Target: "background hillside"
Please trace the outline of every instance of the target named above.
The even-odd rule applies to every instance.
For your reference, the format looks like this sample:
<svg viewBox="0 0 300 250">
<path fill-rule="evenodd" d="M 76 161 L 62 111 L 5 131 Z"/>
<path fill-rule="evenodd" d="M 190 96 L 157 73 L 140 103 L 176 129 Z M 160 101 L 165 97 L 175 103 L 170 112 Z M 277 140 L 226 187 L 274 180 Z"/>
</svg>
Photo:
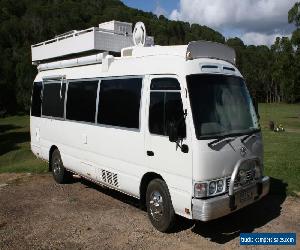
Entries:
<svg viewBox="0 0 300 250">
<path fill-rule="evenodd" d="M 73 29 L 83 29 L 97 25 L 102 22 L 112 20 L 117 20 L 135 23 L 140 20 L 145 23 L 148 34 L 155 37 L 155 43 L 161 45 L 184 44 L 194 40 L 207 40 L 225 43 L 235 48 L 238 54 L 237 63 L 239 68 L 245 77 L 248 85 L 253 96 L 261 102 L 300 102 L 300 22 L 299 3 L 290 10 L 288 21 L 295 24 L 295 31 L 292 38 L 278 38 L 272 47 L 262 46 L 246 46 L 238 37 L 226 40 L 221 34 L 208 27 L 179 21 L 171 21 L 162 16 L 158 17 L 152 13 L 148 13 L 128 7 L 118 0 L 44 0 L 40 1 L 26 0 L 0 0 L 0 111 L 5 110 L 9 113 L 14 113 L 20 111 L 29 111 L 30 97 L 32 82 L 36 73 L 36 67 L 31 65 L 31 55 L 30 45 L 49 39 L 57 35 Z"/>
</svg>

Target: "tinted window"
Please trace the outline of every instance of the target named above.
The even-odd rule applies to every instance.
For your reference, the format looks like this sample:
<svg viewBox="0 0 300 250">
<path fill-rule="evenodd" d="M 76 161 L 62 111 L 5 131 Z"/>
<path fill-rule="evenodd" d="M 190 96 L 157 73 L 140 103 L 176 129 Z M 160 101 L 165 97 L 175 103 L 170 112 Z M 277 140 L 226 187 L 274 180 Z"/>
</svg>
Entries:
<svg viewBox="0 0 300 250">
<path fill-rule="evenodd" d="M 102 80 L 100 86 L 99 102 L 98 113 L 98 123 L 108 125 L 124 127 L 129 128 L 139 128 L 139 116 L 140 102 L 142 82 L 142 78 L 133 78 L 131 79 L 122 79 Z"/>
<path fill-rule="evenodd" d="M 41 115 L 41 102 L 42 104 L 41 96 L 42 86 L 42 82 L 35 82 L 33 86 L 32 95 L 31 111 L 31 115 L 34 116 L 40 117 Z"/>
<path fill-rule="evenodd" d="M 180 85 L 176 78 L 156 78 L 152 80 L 151 83 L 150 89 L 153 90 L 180 90 Z"/>
<path fill-rule="evenodd" d="M 58 117 L 63 118 L 64 114 L 64 102 L 66 85 L 65 83 L 61 84 L 60 82 L 55 82 L 51 83 L 44 83 L 43 92 L 42 113 L 43 115 L 47 116 Z"/>
<path fill-rule="evenodd" d="M 98 80 L 93 81 L 83 81 L 69 82 L 68 87 L 67 99 L 66 112 L 66 118 L 72 120 L 90 122 L 95 122 L 96 105 L 96 101 L 98 84 Z"/>
<path fill-rule="evenodd" d="M 165 131 L 164 114 L 164 103 L 165 93 L 163 92 L 154 92 L 150 94 L 150 103 L 149 122 L 149 128 L 150 132 L 154 134 L 165 135 Z"/>
<path fill-rule="evenodd" d="M 181 99 L 180 92 L 151 92 L 150 97 L 149 123 L 149 129 L 150 133 L 155 134 L 168 136 L 168 124 L 171 122 L 175 122 L 178 126 L 178 133 L 183 139 L 186 135 L 186 130 L 184 117 L 184 113 Z"/>
<path fill-rule="evenodd" d="M 165 94 L 165 132 L 168 136 L 168 125 L 170 122 L 174 122 L 177 124 L 178 128 L 178 133 L 182 138 L 186 137 L 186 132 L 184 115 L 183 106 L 182 104 L 180 92 L 170 93 L 170 92 Z"/>
</svg>

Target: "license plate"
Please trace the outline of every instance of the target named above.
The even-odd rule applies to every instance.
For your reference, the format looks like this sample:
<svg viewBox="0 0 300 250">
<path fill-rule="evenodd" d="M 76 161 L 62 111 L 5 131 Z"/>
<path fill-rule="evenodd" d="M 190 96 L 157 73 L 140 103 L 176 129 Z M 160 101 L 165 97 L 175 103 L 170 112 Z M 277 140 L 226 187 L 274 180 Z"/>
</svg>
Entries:
<svg viewBox="0 0 300 250">
<path fill-rule="evenodd" d="M 247 201 L 252 200 L 253 196 L 252 190 L 244 190 L 240 192 L 240 202 L 242 203 Z"/>
</svg>

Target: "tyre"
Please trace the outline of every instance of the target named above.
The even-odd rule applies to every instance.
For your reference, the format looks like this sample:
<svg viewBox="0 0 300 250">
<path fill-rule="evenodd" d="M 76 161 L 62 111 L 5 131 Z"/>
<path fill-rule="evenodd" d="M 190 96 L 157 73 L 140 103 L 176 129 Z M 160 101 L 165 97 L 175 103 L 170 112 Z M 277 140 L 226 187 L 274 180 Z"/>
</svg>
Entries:
<svg viewBox="0 0 300 250">
<path fill-rule="evenodd" d="M 163 232 L 167 232 L 171 231 L 175 223 L 175 214 L 168 188 L 166 184 L 163 180 L 159 179 L 153 179 L 149 184 L 147 188 L 146 197 L 146 203 L 148 216 L 152 224 L 158 231 Z"/>
<path fill-rule="evenodd" d="M 60 184 L 69 183 L 72 179 L 72 174 L 64 168 L 63 163 L 61 158 L 60 153 L 58 149 L 55 149 L 52 154 L 51 159 L 51 166 L 53 177 L 56 182 Z"/>
</svg>

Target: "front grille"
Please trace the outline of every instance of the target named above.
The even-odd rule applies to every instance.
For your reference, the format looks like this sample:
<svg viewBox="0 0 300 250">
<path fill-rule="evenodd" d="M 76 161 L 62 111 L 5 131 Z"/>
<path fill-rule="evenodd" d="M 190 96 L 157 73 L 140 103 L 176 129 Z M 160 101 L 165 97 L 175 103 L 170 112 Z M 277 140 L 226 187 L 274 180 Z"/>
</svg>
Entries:
<svg viewBox="0 0 300 250">
<path fill-rule="evenodd" d="M 246 176 L 243 186 L 250 184 L 255 178 L 255 170 L 253 169 L 249 169 L 251 170 L 246 171 Z"/>
<path fill-rule="evenodd" d="M 230 177 L 226 179 L 226 193 L 229 189 L 229 188 L 231 177 Z M 238 185 L 238 183 L 237 178 L 234 183 L 234 187 L 237 187 Z"/>
<path fill-rule="evenodd" d="M 252 183 L 255 179 L 255 170 L 253 169 L 249 169 L 251 170 L 247 170 L 245 174 L 246 175 L 243 185 L 241 184 L 239 180 L 239 176 L 238 175 L 234 182 L 234 188 L 238 188 L 240 186 L 246 186 Z M 230 190 L 229 189 L 229 188 L 231 177 L 228 177 L 226 180 L 226 191 Z"/>
</svg>

